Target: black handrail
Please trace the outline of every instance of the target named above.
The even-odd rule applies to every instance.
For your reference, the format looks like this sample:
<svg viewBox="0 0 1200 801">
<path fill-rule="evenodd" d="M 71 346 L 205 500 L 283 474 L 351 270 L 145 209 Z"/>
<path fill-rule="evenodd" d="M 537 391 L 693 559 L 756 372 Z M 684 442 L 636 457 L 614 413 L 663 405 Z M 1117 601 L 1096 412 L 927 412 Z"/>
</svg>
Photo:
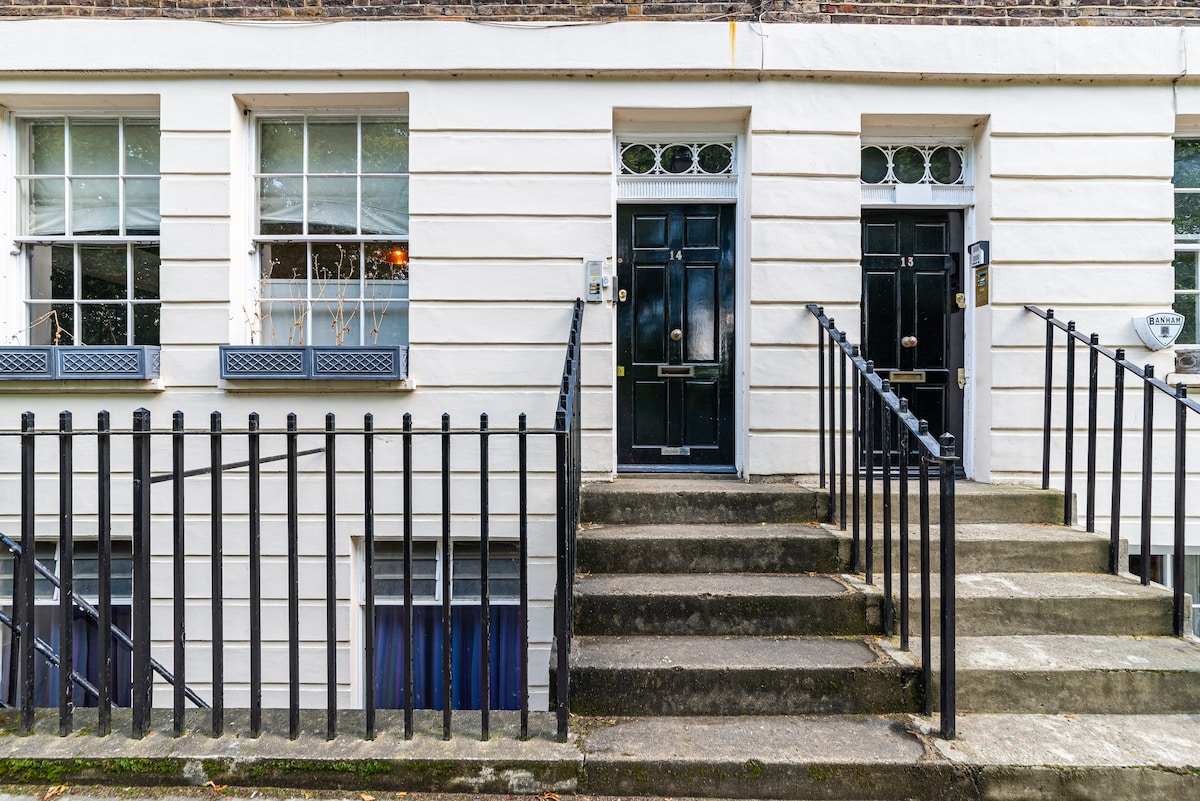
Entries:
<svg viewBox="0 0 1200 801">
<path fill-rule="evenodd" d="M 1088 348 L 1089 379 L 1086 392 L 1088 405 L 1085 528 L 1090 532 L 1096 531 L 1096 466 L 1098 447 L 1099 358 L 1107 359 L 1114 367 L 1113 402 L 1112 496 L 1110 514 L 1109 572 L 1119 573 L 1122 477 L 1126 376 L 1130 374 L 1141 381 L 1143 413 L 1142 434 L 1140 534 L 1141 569 L 1139 578 L 1142 584 L 1150 584 L 1151 521 L 1152 515 L 1153 425 L 1156 399 L 1160 392 L 1174 403 L 1174 469 L 1173 632 L 1178 636 L 1183 635 L 1185 615 L 1184 566 L 1186 515 L 1186 447 L 1188 411 L 1200 413 L 1200 402 L 1188 397 L 1187 386 L 1181 383 L 1174 387 L 1155 377 L 1153 364 L 1141 367 L 1127 360 L 1124 348 L 1108 349 L 1100 345 L 1099 334 L 1085 335 L 1078 331 L 1075 321 L 1064 322 L 1055 316 L 1055 310 L 1026 305 L 1024 309 L 1046 321 L 1043 419 L 1042 488 L 1050 488 L 1054 361 L 1056 330 L 1066 333 L 1066 377 L 1062 392 L 1066 415 L 1064 423 L 1064 494 L 1063 523 L 1074 524 L 1073 497 L 1076 381 L 1075 376 L 1076 347 L 1079 342 Z"/>
<path fill-rule="evenodd" d="M 939 485 L 940 611 L 938 631 L 940 639 L 940 735 L 948 740 L 955 737 L 956 690 L 955 497 L 955 439 L 949 432 L 935 439 L 926 423 L 909 412 L 908 401 L 893 393 L 890 382 L 876 374 L 873 363 L 862 358 L 858 346 L 852 345 L 820 306 L 807 303 L 806 308 L 818 322 L 818 394 L 820 398 L 819 449 L 821 484 L 824 488 L 827 471 L 830 495 L 830 521 L 846 531 L 847 438 L 853 438 L 851 501 L 852 529 L 851 571 L 860 572 L 860 555 L 865 551 L 865 580 L 874 585 L 874 539 L 875 419 L 880 422 L 883 542 L 883 613 L 885 634 L 894 635 L 896 613 L 892 585 L 892 426 L 898 446 L 900 579 L 900 648 L 910 648 L 909 526 L 908 489 L 910 460 L 915 450 L 918 459 L 921 632 L 921 674 L 923 714 L 932 715 L 932 654 L 930 482 L 931 466 L 937 469 Z M 866 532 L 861 531 L 860 486 L 864 472 L 866 480 L 865 503 Z M 847 421 L 847 393 L 852 394 L 853 418 Z M 840 373 L 835 373 L 836 356 L 840 358 Z"/>
<path fill-rule="evenodd" d="M 560 742 L 565 742 L 568 735 L 570 700 L 569 654 L 573 634 L 575 557 L 576 537 L 579 520 L 579 501 L 581 477 L 580 361 L 581 357 L 581 331 L 584 303 L 577 298 L 574 307 L 555 420 L 557 492 L 557 580 L 554 617 L 556 657 L 556 699 L 557 735 Z"/>
</svg>

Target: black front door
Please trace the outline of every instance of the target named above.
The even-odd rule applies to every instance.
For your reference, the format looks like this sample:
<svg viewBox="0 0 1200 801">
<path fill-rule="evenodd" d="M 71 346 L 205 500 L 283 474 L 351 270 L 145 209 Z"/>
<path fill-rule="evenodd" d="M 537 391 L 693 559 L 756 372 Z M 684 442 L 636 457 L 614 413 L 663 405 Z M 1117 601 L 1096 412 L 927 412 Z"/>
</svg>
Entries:
<svg viewBox="0 0 1200 801">
<path fill-rule="evenodd" d="M 930 432 L 937 436 L 948 431 L 961 441 L 963 408 L 960 380 L 964 349 L 964 314 L 956 298 L 962 290 L 963 217 L 959 211 L 864 211 L 862 225 L 862 338 L 864 358 L 872 360 L 880 377 L 889 378 L 898 397 L 907 398 L 913 414 L 929 423 Z"/>
<path fill-rule="evenodd" d="M 733 275 L 735 206 L 724 204 L 686 205 L 621 206 L 618 211 L 617 318 L 618 468 L 632 470 L 681 470 L 732 471 L 734 463 L 734 279 Z"/>
</svg>

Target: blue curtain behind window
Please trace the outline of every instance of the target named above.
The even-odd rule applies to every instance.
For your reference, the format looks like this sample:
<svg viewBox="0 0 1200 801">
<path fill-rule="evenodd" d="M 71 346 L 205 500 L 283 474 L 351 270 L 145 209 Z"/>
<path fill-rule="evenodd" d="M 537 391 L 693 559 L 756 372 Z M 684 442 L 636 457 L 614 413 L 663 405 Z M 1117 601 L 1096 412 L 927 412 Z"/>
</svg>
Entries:
<svg viewBox="0 0 1200 801">
<path fill-rule="evenodd" d="M 473 605 L 454 605 L 452 609 L 452 709 L 478 709 L 481 705 L 481 675 L 479 656 L 481 651 L 482 617 L 480 607 Z M 518 709 L 520 705 L 520 688 L 519 607 L 514 605 L 492 606 L 490 708 L 495 709 Z M 441 679 L 442 647 L 442 611 L 440 606 L 414 606 L 414 708 L 443 709 L 443 696 Z M 404 707 L 403 678 L 405 652 L 403 640 L 403 606 L 381 605 L 376 607 L 376 701 L 379 708 L 400 708 Z"/>
<path fill-rule="evenodd" d="M 83 675 L 94 687 L 98 679 L 97 651 L 99 634 L 97 625 L 76 608 L 73 625 L 73 657 L 75 670 Z M 131 653 L 128 649 L 118 644 L 114 638 L 111 645 L 112 661 L 111 685 L 114 705 L 124 707 L 131 705 Z M 58 669 L 50 665 L 44 656 L 35 652 L 35 706 L 40 707 L 57 707 Z M 35 629 L 37 636 L 45 642 L 57 653 L 61 642 L 58 607 L 39 604 L 35 609 Z M 10 697 L 11 678 L 8 673 L 12 643 L 10 638 L 4 644 L 0 656 L 0 664 L 3 674 L 0 684 L 0 698 L 15 697 L 19 702 L 19 691 Z M 112 610 L 113 624 L 128 634 L 131 630 L 131 607 L 113 605 Z M 74 687 L 74 705 L 81 707 L 93 707 L 97 705 L 96 699 L 90 696 L 79 686 Z"/>
</svg>

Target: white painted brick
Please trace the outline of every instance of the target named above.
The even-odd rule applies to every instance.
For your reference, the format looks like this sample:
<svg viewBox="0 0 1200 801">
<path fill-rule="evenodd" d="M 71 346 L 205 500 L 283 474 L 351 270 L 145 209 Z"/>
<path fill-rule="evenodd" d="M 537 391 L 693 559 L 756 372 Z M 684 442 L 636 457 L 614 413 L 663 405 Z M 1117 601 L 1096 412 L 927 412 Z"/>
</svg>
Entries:
<svg viewBox="0 0 1200 801">
<path fill-rule="evenodd" d="M 857 260 L 860 254 L 860 229 L 858 221 L 832 220 L 784 220 L 766 219 L 756 221 L 751 231 L 751 252 L 758 258 L 772 260 L 811 260 L 838 261 Z"/>
<path fill-rule="evenodd" d="M 206 264 L 189 261 L 182 262 L 164 261 L 160 268 L 160 292 L 165 301 L 217 301 L 228 302 L 231 296 L 230 285 L 230 270 L 228 262 L 214 262 Z"/>
<path fill-rule="evenodd" d="M 992 225 L 992 259 L 1004 262 L 1139 262 L 1170 261 L 1173 253 L 1173 228 L 1169 222 L 1021 222 L 999 221 Z"/>
<path fill-rule="evenodd" d="M 167 176 L 161 180 L 161 195 L 160 208 L 162 217 L 229 217 L 231 210 L 231 194 L 230 181 L 223 177 L 195 177 Z"/>
<path fill-rule="evenodd" d="M 1043 308 L 1061 304 L 1109 304 L 1122 301 L 1132 304 L 1170 304 L 1173 293 L 1173 276 L 1170 264 L 1100 264 L 1090 265 L 1016 264 L 993 267 L 990 277 L 991 299 L 996 303 L 1018 303 L 1031 301 L 1031 289 L 1036 287 L 1036 304 Z"/>
<path fill-rule="evenodd" d="M 556 217 L 566 215 L 606 215 L 611 213 L 614 201 L 612 178 L 607 175 L 495 175 L 421 174 L 413 177 L 411 184 L 412 209 L 416 213 L 426 215 L 442 214 L 463 215 L 544 215 Z"/>
<path fill-rule="evenodd" d="M 187 260 L 228 260 L 231 252 L 231 233 L 229 220 L 216 219 L 168 218 L 161 221 L 161 254 L 164 259 Z"/>
<path fill-rule="evenodd" d="M 566 304 L 544 305 L 521 304 L 441 303 L 421 303 L 414 307 L 410 317 L 411 340 L 424 343 L 457 344 L 471 343 L 486 344 L 555 344 L 564 343 L 571 324 L 571 307 Z"/>
<path fill-rule="evenodd" d="M 160 168 L 163 175 L 174 174 L 204 174 L 225 175 L 230 173 L 232 141 L 226 133 L 184 132 L 164 131 L 161 136 Z"/>
<path fill-rule="evenodd" d="M 242 116 L 227 86 L 217 83 L 195 81 L 183 88 L 176 85 L 160 96 L 161 129 L 165 131 L 178 131 L 197 132 L 201 131 L 222 132 L 231 131 L 234 125 L 242 124 Z"/>
<path fill-rule="evenodd" d="M 584 280 L 582 258 L 558 261 L 494 261 L 484 258 L 472 261 L 441 260 L 423 255 L 414 257 L 410 275 L 412 296 L 431 301 L 448 300 L 474 301 L 483 300 L 570 301 L 579 295 Z M 585 319 L 593 307 L 589 306 Z"/>
<path fill-rule="evenodd" d="M 515 258 L 566 259 L 608 254 L 612 248 L 613 226 L 609 218 L 580 219 L 575 217 L 553 218 L 522 218 L 516 219 L 435 217 L 414 220 L 411 244 L 414 253 L 438 257 L 511 259 Z"/>
<path fill-rule="evenodd" d="M 861 265 L 856 262 L 833 263 L 829 262 L 773 262 L 756 259 L 751 265 L 749 282 L 751 300 L 755 303 L 797 302 L 801 303 L 816 302 L 831 306 L 832 302 L 858 304 L 861 296 Z"/>
<path fill-rule="evenodd" d="M 414 175 L 433 173 L 471 174 L 476 173 L 571 174 L 612 175 L 614 165 L 614 144 L 610 135 L 603 132 L 566 133 L 538 131 L 511 132 L 498 130 L 484 132 L 464 131 L 446 131 L 424 132 L 414 129 L 411 134 L 412 171 Z"/>
<path fill-rule="evenodd" d="M 860 172 L 860 139 L 857 135 L 821 134 L 753 133 L 751 141 L 751 170 L 757 181 L 758 176 L 779 175 L 800 175 L 836 177 L 847 179 L 857 179 Z"/>
<path fill-rule="evenodd" d="M 817 473 L 819 469 L 818 458 L 818 437 L 814 434 L 789 434 L 781 433 L 759 434 L 752 433 L 748 438 L 746 458 L 746 469 L 752 475 L 805 475 Z"/>
<path fill-rule="evenodd" d="M 1030 180 L 996 179 L 992 185 L 993 219 L 1098 220 L 1172 220 L 1174 213 L 1174 203 L 1171 185 L 1167 181 L 1119 180 Z"/>
<path fill-rule="evenodd" d="M 861 207 L 861 189 L 857 177 L 836 179 L 774 176 L 754 176 L 750 183 L 751 210 L 753 217 L 814 218 L 840 218 L 859 219 Z"/>
<path fill-rule="evenodd" d="M 989 140 L 992 176 L 997 177 L 1122 177 L 1170 179 L 1172 175 L 1173 143 L 1169 135 L 1145 136 L 1111 136 L 1099 137 L 1077 136 L 1028 136 L 1010 137 L 993 135 Z"/>
</svg>

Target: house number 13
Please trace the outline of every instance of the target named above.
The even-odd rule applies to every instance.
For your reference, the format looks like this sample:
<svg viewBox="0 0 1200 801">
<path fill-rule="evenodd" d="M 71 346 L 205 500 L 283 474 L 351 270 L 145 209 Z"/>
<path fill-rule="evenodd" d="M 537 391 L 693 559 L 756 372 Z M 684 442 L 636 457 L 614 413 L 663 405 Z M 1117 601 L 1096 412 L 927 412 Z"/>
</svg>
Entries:
<svg viewBox="0 0 1200 801">
<path fill-rule="evenodd" d="M 900 267 L 910 267 L 914 266 L 914 256 L 900 256 Z"/>
</svg>

